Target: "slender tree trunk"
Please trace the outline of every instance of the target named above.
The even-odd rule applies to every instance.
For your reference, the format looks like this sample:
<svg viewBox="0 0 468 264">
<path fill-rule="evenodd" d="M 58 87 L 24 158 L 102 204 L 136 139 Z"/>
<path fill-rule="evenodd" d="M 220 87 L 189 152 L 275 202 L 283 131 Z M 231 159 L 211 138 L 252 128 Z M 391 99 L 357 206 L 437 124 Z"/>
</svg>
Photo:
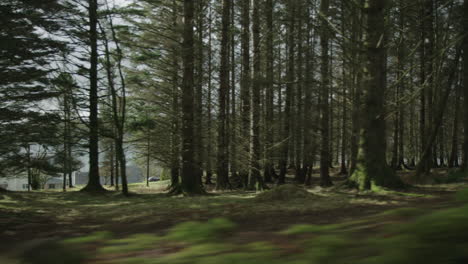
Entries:
<svg viewBox="0 0 468 264">
<path fill-rule="evenodd" d="M 260 138 L 260 93 L 262 84 L 260 44 L 260 12 L 259 1 L 254 1 L 253 8 L 253 24 L 252 28 L 253 36 L 253 71 L 254 77 L 252 89 L 252 110 L 251 133 L 251 144 L 252 148 L 251 151 L 249 187 L 251 189 L 257 188 L 258 189 L 264 189 L 264 184 L 260 169 L 260 157 L 261 153 Z"/>
<path fill-rule="evenodd" d="M 28 173 L 28 192 L 30 192 L 32 187 L 32 179 L 31 162 L 31 146 L 29 142 L 28 142 L 26 146 L 26 154 L 28 162 L 28 169 L 27 167 Z"/>
<path fill-rule="evenodd" d="M 405 59 L 406 55 L 404 43 L 405 21 L 406 14 L 404 11 L 404 0 L 399 0 L 400 14 L 399 19 L 400 35 L 398 44 L 397 57 L 397 79 L 399 82 L 397 89 L 399 96 L 397 99 L 398 115 L 398 129 L 399 127 L 398 136 L 399 141 L 398 148 L 398 163 L 396 166 L 397 169 L 402 169 L 406 167 L 404 159 L 405 153 L 404 154 L 405 139 L 404 134 L 405 136 L 405 108 L 401 102 L 400 103 L 400 98 L 403 98 L 405 94 L 406 84 L 406 79 L 404 75 L 405 69 Z"/>
<path fill-rule="evenodd" d="M 288 53 L 288 59 L 286 76 L 287 80 L 286 89 L 285 108 L 283 122 L 284 133 L 283 135 L 284 139 L 282 145 L 283 143 L 282 154 L 280 164 L 280 173 L 278 181 L 278 184 L 284 184 L 286 176 L 288 164 L 288 158 L 293 151 L 289 151 L 293 141 L 291 135 L 291 122 L 292 114 L 294 113 L 293 108 L 293 95 L 295 71 L 294 72 L 295 66 L 295 19 L 295 1 L 287 1 L 288 17 L 288 27 L 287 31 L 288 39 L 287 43 Z"/>
<path fill-rule="evenodd" d="M 463 40 L 463 45 L 462 43 L 463 51 L 463 91 L 464 101 L 463 105 L 464 113 L 464 120 L 463 118 L 464 133 L 463 154 L 462 167 L 463 171 L 468 172 L 468 36 L 465 32 L 468 32 L 468 0 L 464 0 L 463 9 L 463 27 L 465 34 Z"/>
<path fill-rule="evenodd" d="M 346 125 L 347 121 L 347 78 L 345 70 L 346 66 L 346 64 L 343 58 L 343 70 L 342 77 L 343 81 L 342 86 L 342 100 L 341 104 L 342 104 L 341 108 L 342 112 L 341 133 L 341 146 L 340 155 L 341 153 L 340 159 L 341 165 L 340 172 L 339 174 L 343 175 L 347 175 L 346 157 L 347 141 Z"/>
<path fill-rule="evenodd" d="M 327 19 L 330 5 L 329 0 L 322 0 L 320 5 L 321 19 L 320 27 L 321 57 L 321 90 L 320 94 L 321 100 L 321 111 L 322 115 L 321 122 L 321 140 L 320 163 L 320 185 L 323 187 L 331 186 L 332 184 L 329 174 L 329 169 L 331 161 L 330 150 L 330 111 L 328 102 L 330 95 L 329 56 L 329 36 L 328 23 Z"/>
<path fill-rule="evenodd" d="M 311 13 L 315 5 L 315 0 L 312 6 L 306 6 L 307 13 L 306 17 L 307 21 L 306 46 L 305 58 L 306 62 L 305 71 L 305 87 L 304 110 L 304 141 L 303 145 L 304 161 L 304 173 L 306 177 L 305 182 L 306 185 L 311 185 L 313 164 L 315 153 L 315 137 L 313 125 L 314 121 L 313 104 L 312 92 L 315 87 L 312 82 L 313 78 L 313 73 L 315 54 L 314 50 L 315 48 L 315 34 L 312 34 L 313 24 Z"/>
<path fill-rule="evenodd" d="M 197 74 L 195 92 L 195 97 L 194 128 L 195 126 L 194 135 L 194 141 L 195 161 L 194 174 L 196 174 L 197 180 L 199 185 L 202 185 L 203 167 L 203 163 L 204 139 L 202 131 L 203 123 L 203 115 L 202 107 L 204 72 L 204 54 L 203 45 L 204 17 L 204 0 L 199 0 L 196 7 L 197 11 L 197 35 L 196 48 L 197 46 L 196 55 L 197 55 L 196 60 L 196 72 Z"/>
<path fill-rule="evenodd" d="M 265 163 L 264 176 L 265 182 L 272 182 L 272 178 L 275 173 L 272 160 L 273 158 L 273 151 L 272 147 L 274 142 L 273 126 L 274 118 L 273 105 L 274 107 L 273 96 L 273 86 L 274 64 L 273 66 L 274 58 L 274 42 L 273 35 L 274 37 L 273 19 L 273 15 L 274 5 L 273 0 L 266 0 L 265 3 L 266 25 L 267 26 L 266 33 L 266 99 L 265 97 L 266 105 L 265 130 L 266 130 L 265 145 L 266 158 Z"/>
<path fill-rule="evenodd" d="M 221 56 L 220 77 L 219 100 L 218 136 L 218 146 L 217 181 L 216 189 L 226 189 L 230 187 L 228 175 L 228 157 L 226 140 L 227 142 L 227 132 L 226 127 L 227 123 L 226 116 L 228 111 L 227 98 L 229 91 L 229 52 L 228 48 L 230 39 L 229 33 L 230 19 L 230 15 L 232 0 L 223 0 L 222 22 L 221 45 L 221 51 L 220 58 Z"/>
<path fill-rule="evenodd" d="M 305 183 L 305 176 L 303 167 L 303 163 L 304 157 L 302 152 L 303 148 L 302 146 L 304 133 L 303 131 L 304 123 L 304 113 L 303 90 L 304 81 L 303 74 L 303 38 L 304 34 L 303 33 L 304 29 L 303 25 L 304 17 L 305 6 L 303 5 L 303 1 L 298 1 L 296 9 L 296 16 L 298 20 L 297 39 L 297 82 L 296 89 L 297 87 L 296 96 L 296 119 L 294 132 L 295 144 L 295 167 L 296 171 L 295 178 L 296 182 L 303 184 Z"/>
<path fill-rule="evenodd" d="M 147 151 L 146 156 L 146 183 L 147 187 L 149 187 L 150 169 L 150 159 L 151 141 L 150 130 L 148 126 L 147 133 Z M 147 116 L 147 121 L 148 119 L 148 114 Z"/>
<path fill-rule="evenodd" d="M 230 19 L 231 17 L 230 44 L 230 53 L 231 79 L 230 92 L 231 90 L 230 100 L 231 106 L 227 106 L 228 108 L 231 107 L 231 114 L 229 119 L 230 123 L 229 135 L 230 137 L 230 153 L 231 175 L 237 175 L 238 169 L 238 148 L 237 144 L 238 140 L 237 134 L 238 128 L 237 122 L 236 101 L 236 69 L 235 56 L 236 50 L 235 35 L 235 31 L 233 28 L 235 24 L 235 1 L 231 5 L 231 12 Z"/>
<path fill-rule="evenodd" d="M 173 65 L 172 88 L 172 107 L 171 130 L 171 163 L 170 167 L 171 175 L 171 183 L 170 192 L 176 194 L 181 192 L 179 179 L 180 173 L 180 126 L 179 119 L 180 115 L 179 98 L 179 76 L 178 62 L 176 54 L 174 49 L 172 67 Z"/>
<path fill-rule="evenodd" d="M 97 0 L 88 0 L 89 8 L 88 6 L 90 27 L 89 34 L 89 41 L 91 50 L 90 63 L 90 73 L 89 108 L 89 175 L 88 173 L 89 179 L 87 185 L 81 190 L 87 192 L 100 192 L 105 191 L 100 182 L 99 169 L 99 138 L 98 115 L 98 79 L 97 72 L 98 60 L 97 37 L 97 8 L 98 10 Z"/>
<path fill-rule="evenodd" d="M 359 132 L 361 128 L 361 119 L 362 109 L 361 105 L 362 89 L 362 71 L 359 67 L 353 66 L 353 99 L 352 106 L 353 104 L 352 115 L 352 124 L 350 146 L 350 154 L 349 175 L 352 175 L 356 168 L 358 151 L 359 143 Z M 353 65 L 360 65 L 362 60 L 362 53 L 361 51 L 363 48 L 361 44 L 362 42 L 362 27 L 360 27 L 363 19 L 363 14 L 361 8 L 354 8 L 353 11 L 358 14 L 353 18 L 352 23 L 352 42 L 355 43 L 352 47 L 354 52 L 353 51 L 351 55 L 352 61 L 356 63 Z M 364 0 L 360 0 L 360 6 L 364 6 Z"/>
<path fill-rule="evenodd" d="M 116 155 L 120 165 L 122 185 L 122 192 L 124 195 L 128 195 L 128 187 L 126 167 L 126 157 L 124 147 L 125 124 L 126 112 L 126 84 L 122 68 L 122 64 L 123 56 L 113 23 L 112 18 L 108 17 L 110 27 L 113 41 L 116 47 L 117 63 L 117 69 L 120 79 L 120 88 L 121 92 L 120 96 L 117 95 L 117 91 L 111 75 L 108 73 L 108 77 L 111 92 L 113 115 L 114 122 L 117 133 L 115 136 L 116 148 Z M 109 73 L 111 66 L 109 49 L 106 42 L 106 58 L 108 66 L 108 71 Z M 106 9 L 110 14 L 110 8 Z"/>
<path fill-rule="evenodd" d="M 241 5 L 241 23 L 242 27 L 241 42 L 242 63 L 241 82 L 241 117 L 242 121 L 241 134 L 241 138 L 245 140 L 241 142 L 243 147 L 242 154 L 241 156 L 249 156 L 249 144 L 244 141 L 250 137 L 250 115 L 251 113 L 250 96 L 251 85 L 250 74 L 250 0 L 242 0 Z M 240 173 L 243 185 L 246 187 L 247 185 L 248 171 L 245 165 L 248 162 L 244 159 L 240 159 L 241 163 Z"/>
<path fill-rule="evenodd" d="M 212 184 L 212 159 L 213 155 L 212 150 L 212 141 L 213 137 L 212 124 L 212 5 L 210 0 L 209 7 L 209 16 L 208 35 L 209 33 L 208 40 L 208 78 L 207 83 L 208 81 L 207 102 L 207 127 L 208 133 L 207 131 L 208 136 L 207 145 L 207 165 L 206 179 L 205 184 Z"/>
<path fill-rule="evenodd" d="M 459 158 L 458 153 L 459 144 L 458 143 L 459 120 L 460 112 L 460 99 L 462 90 L 461 83 L 458 83 L 456 88 L 455 101 L 455 107 L 453 123 L 452 139 L 451 144 L 451 149 L 449 161 L 448 165 L 450 168 L 457 167 L 459 166 L 458 161 Z"/>
<path fill-rule="evenodd" d="M 427 164 L 432 157 L 431 153 L 438 134 L 439 130 L 442 125 L 444 115 L 449 96 L 451 91 L 451 87 L 457 70 L 459 61 L 461 54 L 461 49 L 457 47 L 457 53 L 455 57 L 454 65 L 449 77 L 448 78 L 448 82 L 446 88 L 437 108 L 434 125 L 432 130 L 430 130 L 426 147 L 418 164 L 416 169 L 416 173 L 414 177 L 417 181 L 421 181 L 423 176 L 427 173 L 426 168 Z"/>
</svg>

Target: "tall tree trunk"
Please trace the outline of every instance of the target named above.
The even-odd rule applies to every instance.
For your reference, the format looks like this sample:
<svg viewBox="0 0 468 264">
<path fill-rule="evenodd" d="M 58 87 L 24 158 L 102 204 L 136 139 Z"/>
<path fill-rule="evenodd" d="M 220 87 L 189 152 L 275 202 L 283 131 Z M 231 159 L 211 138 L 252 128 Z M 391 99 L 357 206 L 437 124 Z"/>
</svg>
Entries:
<svg viewBox="0 0 468 264">
<path fill-rule="evenodd" d="M 424 88 L 421 93 L 421 128 L 422 154 L 426 151 L 430 135 L 427 131 L 431 131 L 433 123 L 433 74 L 433 45 L 434 41 L 433 26 L 433 0 L 423 0 L 422 7 L 422 31 L 421 35 L 422 39 L 421 50 L 421 82 Z M 423 164 L 421 164 L 424 173 L 429 173 L 432 166 L 435 165 L 433 161 L 433 150 L 431 146 L 429 155 L 430 159 L 425 159 Z"/>
<path fill-rule="evenodd" d="M 241 23 L 242 27 L 241 42 L 242 65 L 241 80 L 241 117 L 242 121 L 241 134 L 241 138 L 244 139 L 241 143 L 243 147 L 241 156 L 249 156 L 249 144 L 243 141 L 249 138 L 250 130 L 250 112 L 251 114 L 250 95 L 251 84 L 250 75 L 250 0 L 242 0 L 241 5 Z M 243 164 L 238 164 L 241 166 L 240 170 L 240 174 L 244 186 L 247 186 L 248 171 L 245 165 L 248 162 L 243 159 L 239 159 Z"/>
<path fill-rule="evenodd" d="M 260 157 L 261 153 L 260 138 L 260 93 L 262 84 L 260 44 L 260 5 L 259 1 L 254 1 L 253 8 L 253 22 L 252 26 L 253 38 L 253 71 L 254 77 L 252 89 L 252 104 L 251 139 L 251 144 L 252 148 L 251 151 L 249 188 L 254 189 L 257 185 L 257 189 L 264 189 L 264 184 L 260 169 Z"/>
<path fill-rule="evenodd" d="M 180 147 L 180 136 L 181 132 L 180 125 L 180 103 L 179 96 L 180 98 L 179 87 L 179 62 L 177 58 L 177 52 L 176 48 L 173 48 L 172 53 L 172 79 L 171 81 L 172 85 L 171 120 L 171 158 L 170 165 L 171 181 L 170 192 L 176 194 L 181 193 L 180 184 Z M 177 14 L 177 10 L 175 1 L 173 1 L 174 7 L 173 13 L 174 17 L 174 26 L 178 25 L 177 24 L 176 19 Z"/>
<path fill-rule="evenodd" d="M 222 22 L 221 43 L 221 54 L 220 77 L 219 100 L 218 136 L 218 150 L 217 173 L 217 189 L 226 189 L 230 187 L 228 175 L 228 157 L 226 140 L 227 142 L 227 134 L 226 127 L 227 123 L 226 116 L 228 111 L 227 98 L 229 91 L 229 46 L 230 36 L 229 38 L 230 15 L 232 0 L 223 0 Z"/>
<path fill-rule="evenodd" d="M 303 139 L 304 141 L 303 145 L 304 161 L 304 173 L 306 177 L 305 182 L 306 185 L 311 185 L 312 176 L 312 170 L 315 153 L 315 135 L 313 126 L 315 113 L 312 112 L 314 101 L 313 103 L 312 92 L 315 87 L 313 83 L 313 74 L 315 54 L 315 34 L 312 34 L 313 25 L 313 21 L 311 16 L 311 12 L 315 6 L 315 0 L 312 6 L 307 6 L 307 13 L 306 17 L 307 21 L 306 46 L 305 58 L 306 62 L 305 75 L 305 81 L 304 86 L 305 90 L 304 107 L 304 135 Z"/>
<path fill-rule="evenodd" d="M 207 83 L 208 81 L 207 102 L 207 133 L 208 137 L 207 144 L 207 150 L 206 179 L 205 184 L 212 184 L 212 156 L 213 158 L 212 147 L 213 131 L 212 124 L 212 4 L 210 0 L 209 4 L 209 8 L 208 35 L 209 33 L 208 40 L 208 78 Z"/>
<path fill-rule="evenodd" d="M 397 51 L 397 80 L 399 81 L 397 89 L 399 95 L 397 99 L 398 117 L 398 140 L 398 162 L 396 166 L 397 169 L 401 169 L 405 167 L 404 154 L 404 149 L 405 143 L 404 139 L 405 131 L 405 111 L 404 113 L 405 108 L 401 102 L 400 98 L 403 98 L 405 94 L 406 80 L 404 75 L 405 69 L 405 59 L 406 55 L 404 41 L 405 23 L 406 12 L 405 14 L 404 0 L 399 0 L 399 9 L 400 13 L 399 20 L 399 35 Z"/>
<path fill-rule="evenodd" d="M 433 147 L 437 137 L 439 130 L 442 125 L 444 114 L 450 93 L 452 84 L 457 70 L 459 61 L 461 54 L 461 49 L 457 47 L 457 53 L 455 56 L 455 60 L 453 63 L 453 67 L 450 74 L 448 78 L 448 82 L 446 88 L 442 97 L 439 101 L 435 118 L 432 128 L 429 132 L 429 134 L 426 147 L 418 164 L 416 169 L 416 173 L 414 179 L 421 182 L 423 176 L 427 173 L 426 168 L 427 164 L 432 158 L 432 154 Z"/>
<path fill-rule="evenodd" d="M 273 29 L 273 15 L 274 5 L 273 0 L 266 0 L 265 3 L 266 25 L 267 26 L 266 33 L 266 87 L 265 85 L 266 93 L 266 99 L 265 97 L 266 104 L 265 109 L 266 107 L 265 128 L 266 132 L 265 141 L 265 146 L 266 158 L 265 163 L 264 176 L 265 182 L 272 182 L 272 178 L 275 173 L 272 160 L 273 158 L 273 151 L 272 147 L 274 142 L 273 126 L 274 118 L 274 113 L 273 108 L 274 104 L 273 97 L 273 85 L 274 77 L 273 79 L 274 69 L 274 42 L 273 35 L 274 37 Z"/>
<path fill-rule="evenodd" d="M 235 35 L 235 31 L 233 28 L 235 24 L 235 15 L 236 17 L 235 8 L 235 4 L 234 1 L 231 5 L 231 12 L 230 19 L 231 17 L 230 44 L 230 54 L 231 78 L 230 93 L 231 91 L 230 100 L 231 106 L 226 106 L 231 108 L 231 113 L 229 119 L 230 125 L 229 134 L 228 132 L 230 138 L 229 147 L 231 175 L 237 175 L 238 169 L 238 148 L 237 144 L 238 140 L 237 133 L 238 130 L 236 106 L 236 69 L 235 56 L 236 50 Z"/>
<path fill-rule="evenodd" d="M 329 169 L 331 161 L 330 150 L 330 111 L 328 101 L 329 103 L 330 91 L 329 54 L 329 28 L 328 24 L 329 0 L 322 0 L 320 6 L 321 17 L 320 30 L 321 54 L 321 90 L 320 94 L 321 100 L 321 112 L 322 116 L 321 121 L 321 140 L 320 163 L 320 185 L 323 187 L 331 186 L 332 184 L 329 174 Z"/>
<path fill-rule="evenodd" d="M 97 38 L 97 8 L 98 10 L 97 0 L 88 0 L 89 6 L 88 8 L 90 28 L 89 33 L 89 41 L 91 50 L 90 63 L 90 70 L 89 74 L 90 78 L 89 103 L 89 173 L 88 175 L 89 179 L 87 185 L 81 190 L 87 192 L 101 192 L 105 191 L 100 182 L 99 169 L 99 138 L 98 115 L 98 80 L 97 71 L 98 61 Z"/>
<path fill-rule="evenodd" d="M 456 88 L 455 101 L 455 107 L 453 123 L 452 139 L 451 144 L 451 149 L 449 161 L 448 165 L 450 168 L 457 167 L 459 166 L 458 161 L 459 160 L 458 151 L 459 146 L 458 143 L 459 119 L 460 113 L 460 99 L 462 91 L 461 83 L 458 83 Z"/>
<path fill-rule="evenodd" d="M 117 133 L 115 136 L 116 148 L 116 155 L 120 165 L 122 185 L 122 192 L 124 195 L 128 195 L 128 188 L 126 164 L 126 157 L 124 147 L 125 126 L 126 112 L 126 84 L 122 68 L 122 64 L 123 56 L 112 19 L 111 17 L 108 17 L 109 25 L 111 30 L 112 38 L 116 48 L 117 62 L 117 69 L 120 80 L 120 86 L 121 94 L 117 96 L 117 91 L 111 75 L 108 75 L 111 91 L 113 115 L 114 122 Z M 109 50 L 106 44 L 106 56 L 109 69 L 111 66 Z M 110 14 L 110 10 L 108 7 L 107 10 Z"/>
<path fill-rule="evenodd" d="M 190 0 L 184 0 L 184 28 L 182 49 L 183 65 L 182 105 L 182 174 L 181 189 L 184 194 L 189 195 L 201 194 L 205 192 L 197 179 L 197 175 L 194 174 L 194 125 L 194 70 L 194 34 L 193 29 L 194 7 L 194 1 Z"/>
<path fill-rule="evenodd" d="M 385 15 L 384 10 L 386 1 L 382 0 L 366 0 L 363 11 L 367 16 L 367 23 L 365 24 L 366 40 L 365 44 L 366 52 L 364 70 L 364 106 L 362 127 L 360 135 L 359 151 L 356 169 L 354 171 L 349 180 L 350 184 L 362 190 L 368 190 L 375 186 L 394 187 L 399 187 L 403 185 L 401 181 L 387 165 L 384 146 L 385 142 L 384 90 L 385 82 L 384 78 L 385 74 L 385 28 Z"/>
<path fill-rule="evenodd" d="M 359 143 L 359 134 L 361 127 L 362 101 L 361 103 L 362 91 L 362 70 L 358 67 L 353 67 L 352 99 L 352 124 L 350 144 L 350 154 L 349 175 L 352 175 L 356 168 Z M 352 8 L 353 12 L 358 14 L 352 18 L 352 41 L 355 45 L 352 45 L 353 51 L 351 55 L 352 61 L 354 61 L 356 65 L 360 65 L 363 59 L 362 52 L 357 52 L 363 50 L 362 44 L 362 27 L 360 26 L 363 20 L 364 14 L 360 8 Z M 359 6 L 364 6 L 364 0 L 360 0 Z"/>
<path fill-rule="evenodd" d="M 296 16 L 298 20 L 297 39 L 297 76 L 296 107 L 296 113 L 294 134 L 295 142 L 295 167 L 296 171 L 295 178 L 296 182 L 303 184 L 305 181 L 305 176 L 303 168 L 303 162 L 304 158 L 302 150 L 303 137 L 304 117 L 303 87 L 304 83 L 303 72 L 303 35 L 304 28 L 303 26 L 305 6 L 304 7 L 303 1 L 298 1 L 296 9 Z"/>
<path fill-rule="evenodd" d="M 281 157 L 280 166 L 280 173 L 278 181 L 278 184 L 284 184 L 286 176 L 288 164 L 288 158 L 292 152 L 290 150 L 291 144 L 293 141 L 291 135 L 291 122 L 293 112 L 294 114 L 292 100 L 293 102 L 293 95 L 295 71 L 294 72 L 295 66 L 295 19 L 295 0 L 291 0 L 287 2 L 288 16 L 288 24 L 287 33 L 288 37 L 287 44 L 288 54 L 287 71 L 286 75 L 287 80 L 286 89 L 285 108 L 283 120 L 283 128 L 284 128 L 282 153 Z"/>
<path fill-rule="evenodd" d="M 465 34 L 463 40 L 463 45 L 462 43 L 463 51 L 463 91 L 464 101 L 463 105 L 464 113 L 464 118 L 463 122 L 464 128 L 464 135 L 463 154 L 462 167 L 463 171 L 468 172 L 468 76 L 468 36 L 465 32 L 468 32 L 468 0 L 465 0 L 463 7 L 463 31 Z"/>
<path fill-rule="evenodd" d="M 194 129 L 194 142 L 195 160 L 194 175 L 195 173 L 197 178 L 199 186 L 202 184 L 203 168 L 203 163 L 204 139 L 202 131 L 203 123 L 203 112 L 202 107 L 204 72 L 204 57 L 203 42 L 204 20 L 204 1 L 202 0 L 197 1 L 198 5 L 196 6 L 197 14 L 197 33 L 196 48 L 197 46 L 196 55 L 197 55 L 196 60 L 196 70 L 197 76 L 196 80 L 195 95 Z"/>
</svg>

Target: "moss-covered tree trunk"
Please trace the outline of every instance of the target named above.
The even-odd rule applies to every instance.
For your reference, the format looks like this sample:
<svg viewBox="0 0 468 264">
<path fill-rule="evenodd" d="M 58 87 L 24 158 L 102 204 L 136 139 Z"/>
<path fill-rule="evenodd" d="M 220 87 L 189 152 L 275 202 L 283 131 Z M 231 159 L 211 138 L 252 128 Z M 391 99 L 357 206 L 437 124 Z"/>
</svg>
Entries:
<svg viewBox="0 0 468 264">
<path fill-rule="evenodd" d="M 386 1 L 382 0 L 366 0 L 363 11 L 367 16 L 367 23 L 365 24 L 366 38 L 365 45 L 366 53 L 364 61 L 363 75 L 364 93 L 364 110 L 362 114 L 363 119 L 360 134 L 359 148 L 356 167 L 349 180 L 350 184 L 362 190 L 367 190 L 379 186 L 394 188 L 403 186 L 401 181 L 391 169 L 387 165 L 384 146 L 385 142 L 384 96 L 385 82 L 384 78 L 385 74 L 385 45 L 384 41 L 385 27 L 385 14 L 384 10 Z"/>
</svg>

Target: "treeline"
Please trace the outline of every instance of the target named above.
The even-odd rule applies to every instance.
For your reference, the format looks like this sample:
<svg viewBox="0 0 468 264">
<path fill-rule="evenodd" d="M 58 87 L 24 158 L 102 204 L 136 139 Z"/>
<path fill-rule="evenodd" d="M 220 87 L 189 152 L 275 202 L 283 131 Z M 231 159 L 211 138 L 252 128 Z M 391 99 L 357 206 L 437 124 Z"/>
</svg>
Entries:
<svg viewBox="0 0 468 264">
<path fill-rule="evenodd" d="M 331 186 L 330 167 L 340 166 L 340 174 L 348 176 L 348 184 L 359 189 L 370 189 L 375 186 L 394 187 L 404 186 L 394 171 L 403 169 L 415 170 L 414 181 L 423 180 L 433 167 L 468 167 L 468 82 L 467 78 L 468 30 L 468 2 L 457 0 L 382 1 L 376 0 L 339 1 L 333 0 L 265 0 L 131 1 L 120 7 L 110 0 L 75 0 L 51 1 L 47 6 L 24 0 L 9 0 L 2 4 L 2 17 L 15 24 L 2 30 L 5 44 L 30 38 L 27 43 L 2 46 L 1 54 L 9 54 L 1 62 L 13 77 L 1 80 L 0 91 L 5 94 L 15 87 L 27 97 L 4 97 L 2 121 L 2 139 L 8 140 L 1 147 L 2 171 L 12 169 L 5 161 L 14 161 L 19 169 L 32 167 L 24 152 L 25 142 L 54 145 L 39 139 L 48 138 L 40 135 L 29 139 L 13 136 L 28 130 L 41 131 L 54 136 L 57 153 L 63 153 L 61 170 L 65 177 L 72 172 L 73 150 L 89 148 L 90 166 L 89 182 L 84 191 L 103 191 L 99 181 L 99 168 L 103 163 L 110 171 L 112 184 L 128 193 L 125 171 L 129 147 L 150 174 L 150 167 L 157 163 L 171 170 L 171 193 L 203 194 L 206 186 L 215 183 L 218 190 L 234 188 L 263 189 L 270 183 L 284 184 L 290 171 L 298 183 L 311 185 L 314 165 L 320 167 L 320 186 Z M 52 99 L 57 102 L 57 110 L 29 111 L 32 103 Z M 33 129 L 46 115 L 55 128 Z M 42 11 L 38 14 L 20 5 Z M 50 37 L 40 37 L 40 32 L 48 32 Z M 18 131 L 8 136 L 6 131 Z"/>
</svg>

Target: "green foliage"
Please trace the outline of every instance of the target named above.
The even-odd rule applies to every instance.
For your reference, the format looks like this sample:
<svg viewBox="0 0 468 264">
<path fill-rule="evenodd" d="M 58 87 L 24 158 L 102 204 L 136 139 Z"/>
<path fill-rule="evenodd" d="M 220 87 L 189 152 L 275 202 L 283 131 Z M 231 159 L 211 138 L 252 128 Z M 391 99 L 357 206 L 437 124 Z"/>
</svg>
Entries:
<svg viewBox="0 0 468 264">
<path fill-rule="evenodd" d="M 208 221 L 204 223 L 195 221 L 186 222 L 178 225 L 172 228 L 167 236 L 170 239 L 180 241 L 185 241 L 196 242 L 201 241 L 212 240 L 217 238 L 224 232 L 232 230 L 235 226 L 235 224 L 227 219 L 220 218 L 216 218 Z"/>
</svg>

